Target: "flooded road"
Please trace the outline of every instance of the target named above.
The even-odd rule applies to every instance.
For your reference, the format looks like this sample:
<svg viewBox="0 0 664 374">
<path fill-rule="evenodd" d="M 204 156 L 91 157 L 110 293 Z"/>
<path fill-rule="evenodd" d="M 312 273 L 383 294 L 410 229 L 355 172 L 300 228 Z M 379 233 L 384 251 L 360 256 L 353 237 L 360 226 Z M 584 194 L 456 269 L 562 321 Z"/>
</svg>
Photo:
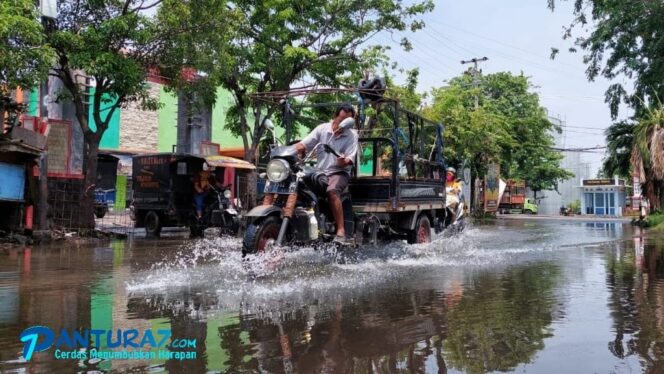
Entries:
<svg viewBox="0 0 664 374">
<path fill-rule="evenodd" d="M 11 373 L 95 372 L 242 373 L 458 373 L 512 372 L 557 373 L 663 372 L 664 364 L 664 239 L 640 238 L 627 223 L 609 222 L 514 221 L 471 227 L 458 237 L 438 240 L 429 245 L 407 245 L 399 243 L 364 250 L 339 264 L 333 253 L 308 249 L 285 254 L 277 267 L 257 261 L 246 266 L 240 259 L 240 239 L 219 238 L 190 241 L 181 239 L 113 241 L 95 245 L 62 242 L 57 245 L 0 252 L 0 371 Z M 23 330 L 39 324 L 54 330 L 104 329 L 170 330 L 174 339 L 195 340 L 195 358 L 97 359 L 55 359 L 54 347 L 35 353 L 28 362 L 23 355 L 24 344 L 18 338 Z M 99 349 L 113 347 L 102 338 Z"/>
</svg>

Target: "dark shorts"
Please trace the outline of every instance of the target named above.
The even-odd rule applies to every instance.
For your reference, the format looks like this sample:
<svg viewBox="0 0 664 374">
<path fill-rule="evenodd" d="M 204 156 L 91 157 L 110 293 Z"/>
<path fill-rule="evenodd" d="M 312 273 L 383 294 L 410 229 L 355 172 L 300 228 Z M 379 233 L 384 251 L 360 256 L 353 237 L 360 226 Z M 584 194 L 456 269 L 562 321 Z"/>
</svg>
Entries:
<svg viewBox="0 0 664 374">
<path fill-rule="evenodd" d="M 194 194 L 194 198 L 195 206 L 197 211 L 203 211 L 204 209 L 204 201 L 207 194 L 208 193 L 202 192 L 204 193 L 196 193 Z"/>
<path fill-rule="evenodd" d="M 336 192 L 340 194 L 347 188 L 349 182 L 349 178 L 348 174 L 344 173 L 338 173 L 327 176 L 328 180 L 328 185 L 326 191 L 328 193 L 332 192 Z"/>
</svg>

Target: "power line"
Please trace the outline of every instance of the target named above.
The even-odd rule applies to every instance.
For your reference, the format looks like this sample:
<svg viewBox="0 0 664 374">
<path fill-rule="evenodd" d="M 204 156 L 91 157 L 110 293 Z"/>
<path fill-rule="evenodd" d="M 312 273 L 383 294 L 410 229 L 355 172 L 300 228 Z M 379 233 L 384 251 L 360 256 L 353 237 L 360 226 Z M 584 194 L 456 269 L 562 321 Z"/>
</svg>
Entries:
<svg viewBox="0 0 664 374">
<path fill-rule="evenodd" d="M 596 150 L 605 149 L 608 147 L 604 146 L 593 146 L 595 147 L 590 147 L 570 148 L 550 147 L 550 149 L 563 152 L 591 152 Z"/>
<path fill-rule="evenodd" d="M 599 135 L 603 136 L 604 134 L 605 133 L 591 132 L 580 131 L 572 130 L 564 130 L 567 132 L 583 134 L 595 135 Z"/>
<path fill-rule="evenodd" d="M 569 128 L 585 129 L 594 130 L 602 130 L 602 131 L 606 130 L 606 128 L 592 127 L 579 126 L 565 125 L 560 125 L 560 127 Z"/>
<path fill-rule="evenodd" d="M 429 73 L 434 76 L 440 75 L 440 71 L 433 70 L 426 65 L 423 66 L 420 62 L 415 61 L 410 58 L 411 56 L 417 58 L 422 56 L 418 54 L 414 47 L 412 50 L 407 52 L 397 51 L 391 49 L 389 54 L 393 57 L 392 61 L 397 63 L 402 62 L 399 60 L 404 60 L 414 67 L 419 69 L 420 71 Z M 452 77 L 454 69 L 450 66 L 444 63 L 438 58 L 428 55 L 433 58 L 433 63 L 441 66 L 450 71 Z M 390 42 L 398 44 L 390 35 L 389 42 L 379 36 L 378 38 L 383 40 L 377 40 L 386 44 Z"/>
<path fill-rule="evenodd" d="M 508 54 L 501 50 L 496 49 L 484 46 L 482 47 L 491 51 L 496 54 L 501 55 L 508 61 L 513 62 L 514 59 L 523 61 L 530 65 L 541 70 L 548 71 L 559 75 L 563 75 L 572 78 L 576 78 L 572 72 L 571 76 L 569 71 L 565 71 L 554 68 L 549 67 L 525 58 Z M 463 49 L 470 51 L 470 50 L 464 47 L 459 45 L 454 41 L 449 38 L 439 31 L 433 26 L 429 24 L 431 31 L 448 40 L 452 43 L 458 46 Z M 466 39 L 466 42 L 477 43 L 476 41 L 470 41 Z"/>
<path fill-rule="evenodd" d="M 458 27 L 447 23 L 440 22 L 440 25 L 458 30 L 459 31 L 466 34 L 472 35 L 478 38 L 484 39 L 493 43 L 495 43 L 523 52 L 550 62 L 552 59 L 544 57 L 539 54 L 523 48 L 492 38 Z M 562 62 L 557 63 L 565 66 L 576 69 L 578 67 Z"/>
</svg>

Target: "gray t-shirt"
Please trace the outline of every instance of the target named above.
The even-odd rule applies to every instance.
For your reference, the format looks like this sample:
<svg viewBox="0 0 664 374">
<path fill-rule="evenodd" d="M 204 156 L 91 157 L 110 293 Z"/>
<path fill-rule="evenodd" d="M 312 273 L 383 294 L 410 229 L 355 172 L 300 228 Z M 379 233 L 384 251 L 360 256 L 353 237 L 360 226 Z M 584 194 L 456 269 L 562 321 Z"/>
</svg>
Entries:
<svg viewBox="0 0 664 374">
<path fill-rule="evenodd" d="M 321 143 L 330 145 L 338 154 L 343 155 L 354 162 L 358 147 L 358 133 L 353 129 L 348 129 L 340 134 L 335 135 L 332 129 L 332 122 L 327 122 L 318 126 L 308 135 L 301 141 L 305 148 L 307 153 L 311 151 L 317 144 Z M 316 150 L 317 163 L 317 167 L 322 170 L 328 175 L 343 172 L 350 174 L 352 166 L 341 167 L 337 166 L 337 158 L 334 154 L 325 152 L 324 147 L 320 146 Z"/>
</svg>

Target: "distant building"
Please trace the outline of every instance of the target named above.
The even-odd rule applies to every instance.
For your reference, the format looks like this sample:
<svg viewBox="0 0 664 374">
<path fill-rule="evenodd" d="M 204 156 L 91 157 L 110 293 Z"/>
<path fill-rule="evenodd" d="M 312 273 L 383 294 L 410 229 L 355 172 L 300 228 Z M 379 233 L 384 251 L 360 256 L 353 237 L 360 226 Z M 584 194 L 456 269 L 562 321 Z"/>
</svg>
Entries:
<svg viewBox="0 0 664 374">
<path fill-rule="evenodd" d="M 582 153 L 570 151 L 561 151 L 563 158 L 559 164 L 562 168 L 574 174 L 572 178 L 559 182 L 557 191 L 551 190 L 539 191 L 537 195 L 539 208 L 539 214 L 546 215 L 556 215 L 560 213 L 560 208 L 576 201 L 581 201 L 583 196 L 580 188 L 582 180 L 590 178 L 591 174 L 590 163 L 585 162 L 582 157 Z M 552 131 L 552 135 L 555 141 L 555 147 L 559 149 L 564 149 L 568 148 L 566 143 L 567 135 L 564 120 L 549 115 L 549 119 L 553 124 L 562 128 L 562 132 Z M 530 196 L 533 196 L 532 191 L 529 191 Z"/>
<path fill-rule="evenodd" d="M 235 156 L 244 156 L 242 139 L 232 135 L 230 131 L 224 128 L 227 110 L 234 104 L 230 92 L 220 88 L 216 91 L 218 98 L 215 106 L 198 111 L 189 109 L 184 95 L 167 92 L 164 78 L 150 73 L 147 83 L 149 90 L 149 95 L 159 101 L 160 107 L 157 111 L 143 110 L 133 103 L 115 111 L 100 142 L 100 148 L 105 150 L 135 153 L 152 152 L 171 152 L 176 145 L 181 152 L 200 153 L 201 142 L 208 141 L 220 144 L 222 149 Z M 59 79 L 51 77 L 43 87 L 38 87 L 27 93 L 24 101 L 28 104 L 27 116 L 38 117 L 61 126 L 65 126 L 71 137 L 69 141 L 72 153 L 69 157 L 73 173 L 80 172 L 82 165 L 83 134 L 77 121 L 72 103 L 53 99 L 63 87 Z M 90 126 L 97 127 L 91 112 L 89 118 Z M 110 104 L 102 103 L 102 111 Z"/>
<path fill-rule="evenodd" d="M 626 184 L 624 179 L 619 179 L 616 175 L 614 178 L 598 179 L 583 179 L 580 186 L 576 188 L 583 193 L 581 209 L 581 214 L 586 215 L 593 215 L 622 216 L 625 211 Z"/>
</svg>

